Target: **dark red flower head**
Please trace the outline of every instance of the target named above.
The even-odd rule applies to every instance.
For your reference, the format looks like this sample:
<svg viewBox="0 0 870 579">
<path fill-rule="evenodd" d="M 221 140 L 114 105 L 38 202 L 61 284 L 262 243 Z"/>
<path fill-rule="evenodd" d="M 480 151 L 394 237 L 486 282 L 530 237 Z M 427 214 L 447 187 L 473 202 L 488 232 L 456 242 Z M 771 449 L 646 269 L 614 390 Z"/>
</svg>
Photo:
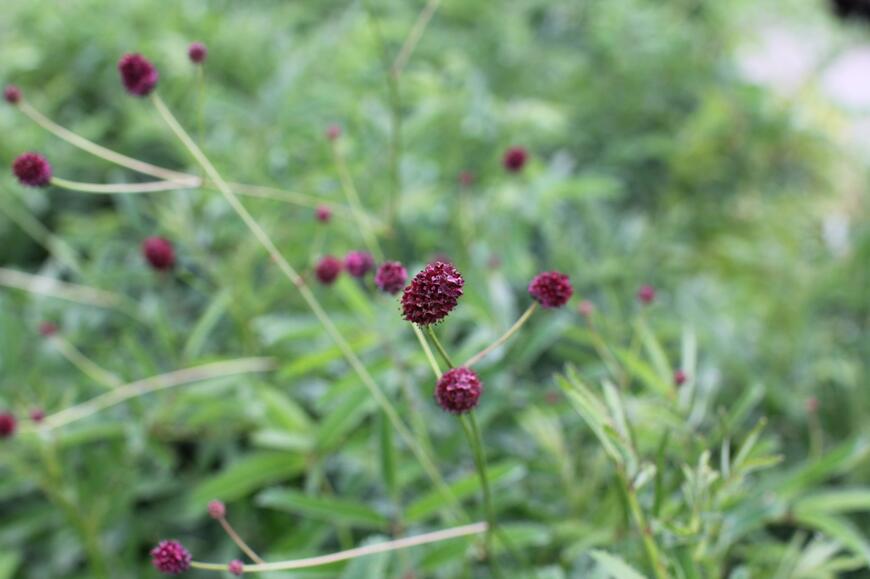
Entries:
<svg viewBox="0 0 870 579">
<path fill-rule="evenodd" d="M 506 170 L 510 172 L 518 172 L 522 170 L 528 159 L 528 151 L 523 147 L 515 146 L 510 148 L 504 153 L 503 160 L 503 164 Z"/>
<path fill-rule="evenodd" d="M 0 415 L 0 438 L 8 438 L 14 435 L 17 426 L 17 422 L 14 415 L 10 412 L 2 412 Z"/>
<path fill-rule="evenodd" d="M 315 211 L 315 215 L 317 220 L 323 223 L 328 223 L 331 219 L 332 215 L 332 211 L 328 206 L 324 205 L 319 205 Z"/>
<path fill-rule="evenodd" d="M 238 560 L 232 560 L 228 565 L 228 571 L 232 574 L 236 576 L 242 576 L 244 571 L 244 566 L 242 561 Z"/>
<path fill-rule="evenodd" d="M 141 55 L 135 54 L 125 54 L 120 60 L 118 64 L 118 69 L 125 87 L 130 94 L 143 97 L 148 95 L 153 90 L 157 83 L 159 78 L 159 74 L 153 64 Z"/>
<path fill-rule="evenodd" d="M 45 412 L 40 408 L 35 408 L 31 410 L 29 415 L 31 420 L 36 423 L 41 423 L 45 417 Z"/>
<path fill-rule="evenodd" d="M 207 55 L 207 48 L 203 43 L 199 42 L 194 42 L 190 44 L 188 50 L 188 54 L 189 58 L 193 63 L 197 64 L 201 63 L 206 59 Z"/>
<path fill-rule="evenodd" d="M 179 574 L 188 570 L 192 559 L 191 554 L 178 541 L 172 540 L 164 540 L 159 543 L 151 552 L 153 566 L 160 572 L 166 574 Z"/>
<path fill-rule="evenodd" d="M 329 255 L 322 258 L 315 268 L 315 272 L 316 276 L 320 282 L 326 285 L 332 284 L 337 278 L 342 271 L 343 265 L 339 259 Z"/>
<path fill-rule="evenodd" d="M 157 236 L 152 236 L 144 240 L 142 244 L 142 252 L 145 258 L 152 268 L 159 271 L 166 271 L 172 269 L 175 263 L 175 253 L 172 243 L 167 239 Z"/>
<path fill-rule="evenodd" d="M 326 136 L 330 141 L 334 141 L 338 139 L 341 135 L 342 131 L 340 126 L 336 124 L 332 124 L 327 128 L 326 132 Z"/>
<path fill-rule="evenodd" d="M 567 275 L 555 271 L 538 274 L 529 284 L 528 289 L 531 296 L 545 308 L 556 308 L 564 306 L 572 296 L 573 292 L 572 286 Z"/>
<path fill-rule="evenodd" d="M 374 261 L 371 255 L 367 252 L 353 251 L 348 253 L 345 259 L 345 267 L 352 276 L 359 278 L 365 276 L 374 266 Z"/>
<path fill-rule="evenodd" d="M 583 300 L 578 304 L 578 309 L 579 313 L 585 317 L 590 317 L 594 313 L 595 309 L 595 305 L 589 300 Z"/>
<path fill-rule="evenodd" d="M 677 386 L 680 386 L 686 382 L 687 378 L 686 374 L 683 370 L 679 369 L 674 372 L 674 381 Z"/>
<path fill-rule="evenodd" d="M 9 103 L 14 105 L 20 102 L 22 94 L 20 89 L 15 85 L 7 85 L 4 90 L 4 99 Z"/>
<path fill-rule="evenodd" d="M 656 291 L 652 286 L 648 285 L 644 285 L 639 288 L 637 293 L 637 297 L 640 302 L 647 305 L 653 302 L 656 296 Z"/>
<path fill-rule="evenodd" d="M 436 400 L 441 408 L 451 413 L 460 414 L 470 411 L 477 405 L 483 389 L 482 383 L 475 372 L 465 367 L 458 367 L 445 372 L 437 382 L 435 394 Z"/>
<path fill-rule="evenodd" d="M 207 508 L 208 513 L 211 518 L 216 519 L 221 519 L 225 517 L 226 513 L 226 507 L 224 503 L 218 500 L 213 500 L 208 503 Z"/>
<path fill-rule="evenodd" d="M 39 327 L 39 332 L 41 336 L 46 337 L 50 337 L 54 335 L 58 332 L 58 326 L 52 322 L 45 321 L 41 323 Z"/>
<path fill-rule="evenodd" d="M 374 280 L 379 289 L 386 293 L 395 294 L 402 290 L 407 280 L 408 275 L 406 270 L 400 262 L 390 261 L 382 264 L 378 269 L 375 275 Z"/>
<path fill-rule="evenodd" d="M 460 184 L 467 187 L 472 185 L 474 182 L 474 174 L 470 171 L 466 170 L 460 172 L 458 179 Z"/>
<path fill-rule="evenodd" d="M 448 315 L 456 306 L 459 298 L 463 293 L 464 280 L 461 274 L 453 265 L 439 261 L 427 265 L 420 273 L 415 276 L 409 286 L 405 288 L 402 298 L 403 317 L 408 321 L 421 325 L 429 325 L 438 322 Z"/>
<path fill-rule="evenodd" d="M 14 174 L 22 185 L 30 187 L 42 187 L 46 186 L 50 183 L 52 175 L 52 168 L 48 161 L 42 155 L 32 152 L 28 152 L 22 154 L 14 160 L 12 167 Z"/>
</svg>

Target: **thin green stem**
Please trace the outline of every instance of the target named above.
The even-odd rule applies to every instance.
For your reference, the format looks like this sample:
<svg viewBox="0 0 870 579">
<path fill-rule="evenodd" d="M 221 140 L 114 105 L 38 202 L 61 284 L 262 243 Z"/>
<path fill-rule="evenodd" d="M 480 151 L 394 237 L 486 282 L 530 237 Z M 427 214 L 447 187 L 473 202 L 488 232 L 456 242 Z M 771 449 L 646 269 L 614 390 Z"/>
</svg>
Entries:
<svg viewBox="0 0 870 579">
<path fill-rule="evenodd" d="M 437 350 L 447 365 L 451 369 L 456 367 L 453 363 L 449 355 L 437 337 L 433 328 L 432 325 L 427 325 L 426 328 L 428 334 L 430 338 L 434 344 Z"/>
<path fill-rule="evenodd" d="M 373 232 L 370 220 L 364 210 L 343 154 L 338 140 L 331 140 L 331 149 L 344 194 L 350 207 L 364 241 L 370 252 L 380 261 L 384 261 L 383 253 Z"/>
<path fill-rule="evenodd" d="M 417 338 L 437 379 L 441 377 L 442 373 L 436 359 L 433 354 L 433 353 L 420 328 L 415 324 L 411 324 Z"/>
<path fill-rule="evenodd" d="M 123 384 L 123 381 L 116 375 L 100 366 L 84 354 L 73 344 L 61 336 L 56 335 L 50 338 L 50 341 L 55 347 L 66 359 L 83 373 L 94 381 L 109 389 L 113 389 Z"/>
<path fill-rule="evenodd" d="M 220 517 L 218 520 L 224 530 L 231 539 L 250 559 L 259 564 L 265 564 L 265 562 L 241 537 L 224 517 Z"/>
<path fill-rule="evenodd" d="M 190 183 L 174 181 L 158 181 L 143 183 L 105 184 L 86 183 L 73 181 L 57 177 L 52 177 L 51 184 L 60 188 L 81 192 L 100 194 L 132 194 L 158 192 L 193 188 Z"/>
<path fill-rule="evenodd" d="M 383 410 L 401 438 L 408 446 L 443 497 L 455 511 L 462 513 L 456 498 L 447 486 L 434 462 L 417 441 L 399 416 L 395 407 L 380 388 L 305 282 L 279 251 L 271 239 L 236 196 L 212 164 L 186 132 L 156 93 L 152 93 L 152 101 L 160 114 L 179 139 L 202 167 L 221 192 L 226 200 L 267 252 L 273 261 L 296 288 L 304 300 L 336 344 L 351 367 L 361 380 L 377 403 Z"/>
<path fill-rule="evenodd" d="M 493 540 L 497 529 L 495 511 L 493 505 L 492 497 L 482 440 L 474 412 L 460 415 L 460 421 L 471 448 L 476 468 L 481 485 L 483 497 L 485 515 L 488 525 L 488 530 L 486 536 L 486 557 L 492 569 L 493 575 L 497 577 L 501 576 L 495 556 L 493 545 Z"/>
<path fill-rule="evenodd" d="M 670 576 L 662 561 L 659 549 L 652 534 L 652 530 L 641 507 L 635 490 L 622 469 L 618 468 L 618 473 L 628 504 L 629 510 L 641 535 L 643 546 L 647 559 L 656 579 L 670 579 Z"/>
<path fill-rule="evenodd" d="M 526 322 L 536 310 L 537 306 L 537 302 L 533 302 L 516 322 L 499 338 L 483 350 L 466 361 L 462 366 L 470 367 L 478 362 L 487 355 L 510 339 Z"/>
<path fill-rule="evenodd" d="M 420 40 L 428 24 L 440 5 L 442 0 L 429 0 L 418 16 L 402 47 L 391 68 L 391 73 L 398 78 L 401 74 L 410 57 Z"/>
<path fill-rule="evenodd" d="M 61 238 L 55 235 L 38 220 L 29 210 L 26 206 L 21 210 L 14 201 L 7 203 L 0 194 L 0 209 L 17 225 L 60 262 L 76 273 L 81 273 L 81 268 L 77 252 Z"/>
</svg>

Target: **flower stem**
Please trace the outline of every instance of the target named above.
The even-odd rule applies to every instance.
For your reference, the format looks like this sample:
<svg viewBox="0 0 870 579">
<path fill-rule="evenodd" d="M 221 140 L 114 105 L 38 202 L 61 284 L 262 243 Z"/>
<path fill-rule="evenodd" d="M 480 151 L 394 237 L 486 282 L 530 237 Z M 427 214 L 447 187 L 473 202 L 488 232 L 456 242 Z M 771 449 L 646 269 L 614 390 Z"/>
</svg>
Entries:
<svg viewBox="0 0 870 579">
<path fill-rule="evenodd" d="M 267 572 L 289 570 L 321 566 L 374 554 L 388 552 L 452 539 L 486 532 L 488 527 L 486 523 L 479 522 L 472 524 L 438 531 L 391 541 L 359 547 L 326 555 L 300 559 L 253 565 L 245 565 L 243 569 L 245 573 Z M 191 567 L 197 569 L 215 571 L 226 571 L 228 565 L 199 562 L 192 562 Z"/>
<path fill-rule="evenodd" d="M 302 278 L 277 249 L 273 241 L 240 201 L 208 159 L 178 122 L 157 94 L 152 92 L 151 99 L 158 111 L 172 130 L 216 185 L 228 203 L 250 230 L 282 272 L 298 290 L 300 294 L 326 331 L 338 347 L 344 357 L 385 413 L 400 437 L 408 446 L 443 497 L 455 511 L 462 512 L 456 496 L 450 491 L 432 459 L 421 446 L 399 416 L 396 409 L 373 378 Z"/>
<path fill-rule="evenodd" d="M 670 579 L 670 576 L 662 561 L 660 553 L 645 515 L 638 500 L 636 492 L 623 470 L 619 467 L 618 472 L 628 504 L 630 512 L 641 535 L 643 546 L 647 559 L 656 579 Z"/>
<path fill-rule="evenodd" d="M 56 348 L 66 359 L 83 373 L 94 381 L 110 389 L 113 389 L 123 384 L 123 381 L 113 373 L 101 367 L 85 355 L 73 344 L 61 336 L 56 335 L 50 338 L 50 341 Z"/>
<path fill-rule="evenodd" d="M 522 315 L 507 332 L 483 350 L 466 361 L 462 366 L 470 367 L 478 362 L 487 355 L 510 339 L 526 322 L 536 310 L 537 306 L 537 302 L 533 302 Z"/>
<path fill-rule="evenodd" d="M 401 74 L 410 57 L 420 40 L 429 22 L 440 5 L 442 0 L 429 0 L 418 16 L 391 68 L 391 72 L 397 79 Z"/>
<path fill-rule="evenodd" d="M 412 327 L 423 350 L 436 378 L 441 378 L 442 373 L 429 345 L 419 327 L 415 324 L 411 324 Z"/>
<path fill-rule="evenodd" d="M 52 177 L 51 184 L 60 188 L 81 192 L 100 194 L 130 194 L 177 190 L 182 189 L 189 189 L 194 187 L 190 182 L 168 181 L 158 181 L 142 183 L 104 184 L 85 183 L 73 181 L 57 177 Z"/>
<path fill-rule="evenodd" d="M 265 564 L 265 562 L 241 537 L 224 517 L 220 517 L 218 520 L 224 530 L 233 541 L 250 559 L 259 564 Z"/>
<path fill-rule="evenodd" d="M 449 356 L 445 349 L 437 337 L 431 324 L 425 327 L 430 338 L 433 342 L 437 350 L 449 368 L 456 368 Z"/>
<path fill-rule="evenodd" d="M 372 254 L 380 261 L 384 259 L 382 251 L 374 234 L 368 216 L 363 209 L 358 193 L 354 184 L 338 141 L 337 139 L 331 141 L 331 149 L 336 167 L 344 193 L 365 243 Z"/>
<path fill-rule="evenodd" d="M 472 450 L 473 457 L 480 481 L 482 490 L 485 515 L 488 525 L 486 537 L 486 556 L 494 574 L 497 578 L 501 576 L 497 563 L 493 547 L 493 539 L 496 532 L 496 520 L 488 474 L 482 440 L 474 412 L 470 412 L 459 416 L 464 431 Z"/>
</svg>

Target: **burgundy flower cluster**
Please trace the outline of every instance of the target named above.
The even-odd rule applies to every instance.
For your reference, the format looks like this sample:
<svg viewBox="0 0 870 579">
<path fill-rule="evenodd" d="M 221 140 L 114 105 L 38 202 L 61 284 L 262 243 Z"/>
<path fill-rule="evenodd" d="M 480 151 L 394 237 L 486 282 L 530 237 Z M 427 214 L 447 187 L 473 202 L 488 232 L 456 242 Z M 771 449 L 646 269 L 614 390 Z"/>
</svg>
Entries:
<svg viewBox="0 0 870 579">
<path fill-rule="evenodd" d="M 29 187 L 43 187 L 50 184 L 52 176 L 52 168 L 48 161 L 42 155 L 32 152 L 27 152 L 17 157 L 13 162 L 12 169 L 14 174 L 22 185 Z"/>
<path fill-rule="evenodd" d="M 451 264 L 440 261 L 435 261 L 427 266 L 414 277 L 410 285 L 405 288 L 401 301 L 404 319 L 419 325 L 429 325 L 439 322 L 444 318 L 457 306 L 458 300 L 463 294 L 464 279 L 459 271 Z"/>
</svg>

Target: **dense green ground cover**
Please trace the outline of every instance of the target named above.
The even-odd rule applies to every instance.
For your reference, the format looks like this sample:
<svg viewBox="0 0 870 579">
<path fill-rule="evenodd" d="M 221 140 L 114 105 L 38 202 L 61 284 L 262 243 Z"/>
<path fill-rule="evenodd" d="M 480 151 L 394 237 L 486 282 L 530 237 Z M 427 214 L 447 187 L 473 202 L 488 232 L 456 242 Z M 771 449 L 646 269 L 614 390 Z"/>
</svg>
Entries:
<svg viewBox="0 0 870 579">
<path fill-rule="evenodd" d="M 141 51 L 160 69 L 159 93 L 227 180 L 280 188 L 276 199 L 242 198 L 245 205 L 304 279 L 462 504 L 452 510 L 307 304 L 215 188 L 129 195 L 96 195 L 56 189 L 23 189 L 5 169 L 0 182 L 0 405 L 22 418 L 18 436 L 0 441 L 0 577 L 153 577 L 147 551 L 161 538 L 178 537 L 199 560 L 224 563 L 242 554 L 204 510 L 209 499 L 222 499 L 238 532 L 269 561 L 324 553 L 400 534 L 412 535 L 483 518 L 473 457 L 457 419 L 436 407 L 430 366 L 395 299 L 345 275 L 329 288 L 317 284 L 311 270 L 319 257 L 368 247 L 348 205 L 325 128 L 336 122 L 344 131 L 337 144 L 386 257 L 404 262 L 412 275 L 437 256 L 448 256 L 467 279 L 461 304 L 436 331 L 455 358 L 465 360 L 501 335 L 529 305 L 528 282 L 539 271 L 557 269 L 571 275 L 576 297 L 562 310 L 538 311 L 516 337 L 476 366 L 486 387 L 478 410 L 498 519 L 509 541 L 496 541 L 497 558 L 506 577 L 636 577 L 707 577 L 870 577 L 867 361 L 870 357 L 870 229 L 867 224 L 866 159 L 841 134 L 851 119 L 809 91 L 788 99 L 741 80 L 733 54 L 748 25 L 744 2 L 590 0 L 581 2 L 444 0 L 395 83 L 388 73 L 423 5 L 393 0 L 296 2 L 10 1 L 0 15 L 0 82 L 15 82 L 35 108 L 78 134 L 134 157 L 201 176 L 202 171 L 147 100 L 125 95 L 114 68 L 121 53 Z M 24 417 L 37 406 L 51 415 L 125 383 L 192 366 L 251 357 L 273 357 L 274 370 L 222 377 L 143 396 L 38 435 Z M 328 568 L 270 577 L 490 577 L 478 540 L 461 539 Z M 143 178 L 58 140 L 11 106 L 0 107 L 0 160 L 5 168 L 23 150 L 41 151 L 63 178 L 96 183 L 137 182 Z M 12 270 L 112 292 L 94 305 L 11 288 Z M 156 234 L 173 240 L 180 262 L 170 274 L 155 274 L 139 255 L 142 240 Z M 524 145 L 532 156 L 521 174 L 506 173 L 500 156 L 511 145 Z M 185 51 L 192 39 L 208 44 L 203 86 Z M 328 226 L 315 221 L 311 198 L 337 206 Z M 634 294 L 643 283 L 658 289 L 654 304 L 641 306 Z M 48 320 L 60 329 L 48 340 L 37 329 Z M 582 298 L 595 305 L 591 318 L 577 311 Z M 470 187 L 457 182 L 462 170 L 474 173 Z M 821 5 L 804 18 L 830 19 Z M 672 378 L 679 368 L 689 379 L 678 388 Z"/>
</svg>

